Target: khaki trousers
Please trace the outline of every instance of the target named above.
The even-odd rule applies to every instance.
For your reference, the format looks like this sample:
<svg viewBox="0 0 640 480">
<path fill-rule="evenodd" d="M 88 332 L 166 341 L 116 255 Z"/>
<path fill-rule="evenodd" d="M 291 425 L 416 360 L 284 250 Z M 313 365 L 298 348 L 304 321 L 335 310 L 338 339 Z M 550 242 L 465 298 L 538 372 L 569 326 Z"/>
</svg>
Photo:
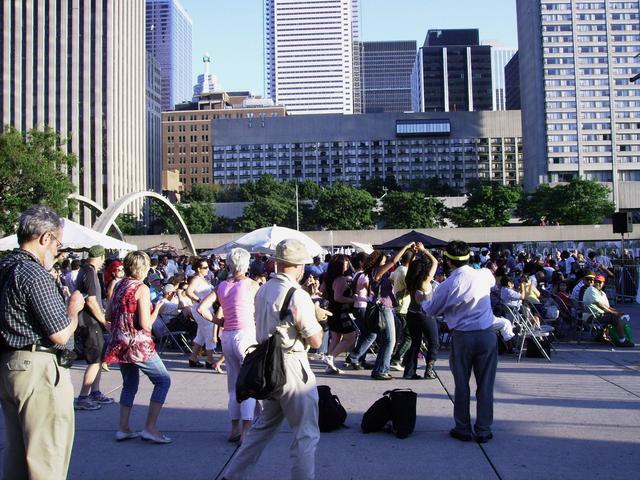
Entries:
<svg viewBox="0 0 640 480">
<path fill-rule="evenodd" d="M 3 479 L 57 480 L 66 478 L 73 444 L 75 420 L 73 404 L 73 391 L 69 369 L 58 366 L 55 354 L 43 352 L 15 351 L 2 353 L 0 357 L 0 401 L 4 417 L 6 433 L 3 472 Z"/>
<path fill-rule="evenodd" d="M 224 473 L 224 479 L 231 480 L 252 478 L 248 470 L 256 464 L 267 443 L 277 432 L 283 420 L 286 419 L 293 432 L 293 441 L 290 448 L 291 470 L 291 480 L 309 480 L 315 478 L 315 450 L 320 438 L 318 423 L 318 396 L 315 378 L 307 359 L 306 352 L 293 354 L 285 354 L 286 383 L 281 393 L 263 402 L 263 411 L 246 435 L 243 443 Z"/>
</svg>

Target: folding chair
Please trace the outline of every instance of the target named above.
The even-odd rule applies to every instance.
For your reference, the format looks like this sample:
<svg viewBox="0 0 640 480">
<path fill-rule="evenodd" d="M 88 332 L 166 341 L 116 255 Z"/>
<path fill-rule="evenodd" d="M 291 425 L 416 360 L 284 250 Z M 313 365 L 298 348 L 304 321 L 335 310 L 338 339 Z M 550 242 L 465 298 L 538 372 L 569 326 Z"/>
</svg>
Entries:
<svg viewBox="0 0 640 480">
<path fill-rule="evenodd" d="M 582 327 L 579 331 L 579 338 L 578 343 L 580 343 L 583 331 L 589 332 L 590 340 L 595 340 L 604 333 L 604 327 L 599 323 L 598 319 L 601 315 L 601 313 L 595 309 L 594 305 L 588 304 L 583 304 L 583 314 Z M 587 319 L 583 319 L 585 315 Z"/>
<path fill-rule="evenodd" d="M 518 326 L 520 330 L 519 334 L 521 338 L 517 362 L 519 363 L 523 352 L 526 348 L 526 339 L 529 338 L 533 341 L 540 350 L 545 358 L 550 362 L 552 361 L 546 351 L 541 344 L 540 339 L 545 337 L 549 337 L 550 333 L 547 329 L 536 329 L 527 316 L 532 314 L 525 306 L 522 313 L 515 308 L 507 305 L 503 305 L 507 318 L 511 320 L 514 324 Z"/>
<path fill-rule="evenodd" d="M 158 326 L 157 333 L 159 346 L 158 351 L 159 355 L 163 353 L 167 346 L 167 344 L 171 342 L 185 355 L 192 353 L 192 349 L 186 337 L 188 332 L 184 331 L 171 331 L 168 327 L 162 315 L 158 315 L 157 322 L 160 322 Z"/>
</svg>

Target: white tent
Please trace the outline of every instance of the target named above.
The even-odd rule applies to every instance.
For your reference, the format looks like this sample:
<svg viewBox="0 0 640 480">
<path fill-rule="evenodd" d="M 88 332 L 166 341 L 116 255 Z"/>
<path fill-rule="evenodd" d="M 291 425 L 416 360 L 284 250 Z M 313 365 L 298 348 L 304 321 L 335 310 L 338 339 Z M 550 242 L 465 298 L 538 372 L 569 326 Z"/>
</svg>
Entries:
<svg viewBox="0 0 640 480">
<path fill-rule="evenodd" d="M 201 255 L 206 255 L 217 254 L 227 252 L 235 247 L 240 247 L 245 249 L 252 253 L 262 253 L 274 255 L 277 244 L 284 239 L 297 239 L 303 242 L 306 246 L 309 253 L 312 257 L 322 253 L 322 247 L 307 235 L 296 230 L 291 229 L 274 225 L 275 226 L 261 228 L 248 233 L 242 236 L 236 240 L 222 245 L 216 248 L 202 253 Z"/>
<path fill-rule="evenodd" d="M 94 245 L 100 245 L 109 250 L 117 250 L 130 251 L 137 250 L 137 246 L 98 232 L 67 219 L 64 219 L 63 235 L 60 240 L 62 244 L 61 250 L 78 250 L 87 249 Z M 18 247 L 17 236 L 14 234 L 0 240 L 0 251 L 11 250 Z"/>
</svg>

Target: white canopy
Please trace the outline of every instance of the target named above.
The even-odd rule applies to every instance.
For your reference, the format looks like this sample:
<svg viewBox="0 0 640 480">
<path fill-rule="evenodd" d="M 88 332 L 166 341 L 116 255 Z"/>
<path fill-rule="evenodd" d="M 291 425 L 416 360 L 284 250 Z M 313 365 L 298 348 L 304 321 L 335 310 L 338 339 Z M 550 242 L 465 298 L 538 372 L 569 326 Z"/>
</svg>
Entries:
<svg viewBox="0 0 640 480">
<path fill-rule="evenodd" d="M 64 223 L 62 238 L 60 240 L 62 244 L 61 250 L 78 250 L 87 249 L 94 245 L 100 245 L 109 250 L 119 250 L 130 251 L 137 250 L 137 246 L 117 239 L 113 237 L 103 234 L 81 225 L 68 219 L 63 219 Z M 17 236 L 14 234 L 0 240 L 0 251 L 11 250 L 18 247 Z"/>
<path fill-rule="evenodd" d="M 202 253 L 202 255 L 206 255 L 217 254 L 227 252 L 235 247 L 240 247 L 245 249 L 252 253 L 256 253 L 275 254 L 275 250 L 278 243 L 283 240 L 295 238 L 303 242 L 306 246 L 309 253 L 312 257 L 322 254 L 322 247 L 307 235 L 296 230 L 284 227 L 275 226 L 261 228 L 248 233 L 242 236 L 236 240 L 222 245 L 216 248 Z"/>
</svg>

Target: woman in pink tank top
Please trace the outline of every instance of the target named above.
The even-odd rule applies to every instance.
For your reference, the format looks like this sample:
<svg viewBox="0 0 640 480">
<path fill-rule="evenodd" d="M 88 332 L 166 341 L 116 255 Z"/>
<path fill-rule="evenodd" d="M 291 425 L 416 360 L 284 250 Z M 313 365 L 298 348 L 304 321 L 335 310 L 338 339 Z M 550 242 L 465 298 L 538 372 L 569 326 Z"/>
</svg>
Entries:
<svg viewBox="0 0 640 480">
<path fill-rule="evenodd" d="M 251 398 L 240 403 L 236 402 L 235 386 L 239 371 L 244 358 L 246 349 L 250 346 L 256 344 L 255 320 L 254 315 L 254 298 L 259 286 L 256 282 L 246 276 L 249 266 L 250 254 L 242 248 L 234 248 L 227 257 L 227 263 L 230 278 L 220 283 L 216 291 L 202 301 L 197 311 L 205 318 L 213 320 L 211 307 L 217 298 L 222 310 L 222 345 L 227 371 L 228 394 L 229 392 L 228 407 L 231 423 L 231 431 L 228 440 L 232 442 L 241 441 L 253 422 L 254 414 L 256 407 L 256 400 Z"/>
</svg>

